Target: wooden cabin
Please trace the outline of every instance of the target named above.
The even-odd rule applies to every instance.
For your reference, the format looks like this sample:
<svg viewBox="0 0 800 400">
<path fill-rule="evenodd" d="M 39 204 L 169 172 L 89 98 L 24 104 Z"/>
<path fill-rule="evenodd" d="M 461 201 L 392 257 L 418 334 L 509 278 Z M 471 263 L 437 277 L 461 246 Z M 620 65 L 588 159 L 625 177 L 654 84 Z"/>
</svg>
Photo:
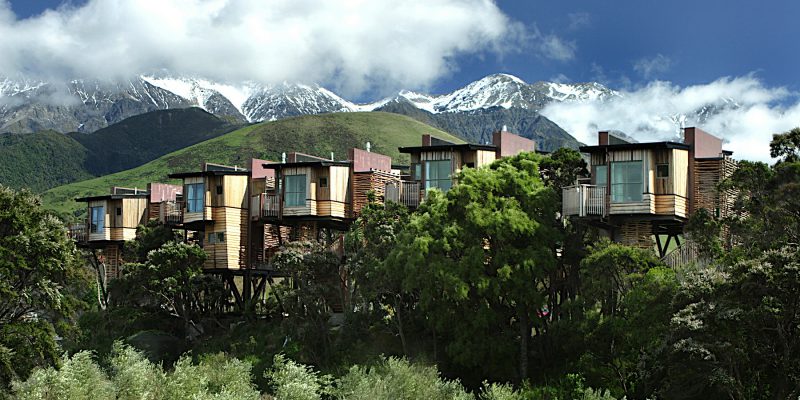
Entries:
<svg viewBox="0 0 800 400">
<path fill-rule="evenodd" d="M 83 223 L 70 227 L 70 234 L 78 246 L 83 248 L 92 249 L 106 268 L 106 278 L 111 279 L 119 277 L 122 260 L 121 253 L 124 242 L 135 238 L 137 226 L 146 222 L 148 216 L 147 211 L 148 193 L 143 190 L 114 187 L 108 195 L 91 196 L 76 199 L 77 202 L 87 203 L 87 218 Z"/>
<path fill-rule="evenodd" d="M 718 215 L 728 209 L 729 199 L 717 192 L 717 185 L 734 171 L 735 163 L 730 157 L 733 153 L 723 150 L 721 140 L 697 128 L 685 128 L 682 142 L 670 141 L 642 143 L 635 143 L 609 132 L 599 132 L 598 145 L 580 147 L 581 151 L 588 154 L 591 179 L 589 183 L 571 186 L 563 189 L 563 215 L 580 218 L 603 229 L 616 241 L 651 249 L 657 246 L 659 253 L 663 256 L 671 239 L 679 241 L 686 221 L 693 211 L 700 208 L 706 208 Z M 666 243 L 661 243 L 662 236 L 666 236 Z"/>
<path fill-rule="evenodd" d="M 368 201 L 368 193 L 374 193 L 377 201 L 382 202 L 387 183 L 399 181 L 399 175 L 392 173 L 391 158 L 377 153 L 354 148 L 349 150 L 347 160 L 337 161 L 295 152 L 289 153 L 283 162 L 264 162 L 261 167 L 268 172 L 253 178 L 253 194 L 250 201 L 250 213 L 253 224 L 253 265 L 265 263 L 285 242 L 303 239 L 323 239 L 336 242 Z M 341 253 L 341 243 L 332 251 Z"/>
<path fill-rule="evenodd" d="M 492 144 L 456 144 L 426 135 L 422 136 L 422 145 L 413 147 L 400 147 L 399 152 L 410 154 L 410 163 L 408 179 L 404 180 L 395 188 L 389 188 L 387 197 L 394 201 L 403 203 L 412 208 L 416 207 L 423 199 L 427 190 L 436 189 L 447 191 L 457 183 L 455 175 L 465 168 L 477 168 L 491 164 L 498 158 L 512 156 L 524 151 L 536 151 L 535 141 L 502 130 L 493 133 Z"/>
<path fill-rule="evenodd" d="M 182 224 L 185 229 L 197 232 L 198 241 L 207 253 L 208 258 L 204 266 L 206 269 L 219 270 L 244 268 L 247 263 L 247 238 L 249 229 L 248 206 L 250 172 L 243 168 L 204 163 L 201 171 L 184 173 L 170 174 L 170 178 L 183 180 L 182 191 L 183 195 L 182 214 Z"/>
</svg>

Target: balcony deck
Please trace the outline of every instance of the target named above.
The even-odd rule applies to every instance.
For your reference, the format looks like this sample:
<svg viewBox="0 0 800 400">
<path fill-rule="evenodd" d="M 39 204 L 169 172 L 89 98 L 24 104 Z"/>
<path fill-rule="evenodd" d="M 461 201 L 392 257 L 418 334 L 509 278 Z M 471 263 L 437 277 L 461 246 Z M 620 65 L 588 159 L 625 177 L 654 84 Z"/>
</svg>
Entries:
<svg viewBox="0 0 800 400">
<path fill-rule="evenodd" d="M 590 216 L 597 216 L 604 217 L 608 215 L 608 211 L 606 203 L 606 186 L 588 185 L 584 185 L 565 186 L 562 190 L 563 197 L 562 210 L 562 215 L 583 217 Z"/>
</svg>

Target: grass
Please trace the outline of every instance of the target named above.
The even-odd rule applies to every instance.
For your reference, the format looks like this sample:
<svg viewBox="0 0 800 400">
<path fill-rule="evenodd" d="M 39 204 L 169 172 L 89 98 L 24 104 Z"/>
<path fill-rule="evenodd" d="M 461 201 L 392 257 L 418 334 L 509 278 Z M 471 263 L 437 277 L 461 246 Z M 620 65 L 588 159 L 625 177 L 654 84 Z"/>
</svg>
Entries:
<svg viewBox="0 0 800 400">
<path fill-rule="evenodd" d="M 249 167 L 249 159 L 254 158 L 280 160 L 281 153 L 295 151 L 326 157 L 333 151 L 336 160 L 345 160 L 348 148 L 364 148 L 367 141 L 371 142 L 372 151 L 391 156 L 394 163 L 404 164 L 408 162 L 408 155 L 399 153 L 397 147 L 419 145 L 421 141 L 421 135 L 427 133 L 440 138 L 458 143 L 464 142 L 452 135 L 402 115 L 378 112 L 338 113 L 303 116 L 252 125 L 194 145 L 175 151 L 138 167 L 93 179 L 73 183 L 50 189 L 42 194 L 43 206 L 62 216 L 78 215 L 84 209 L 73 199 L 83 196 L 108 193 L 110 187 L 117 186 L 145 188 L 148 182 L 172 182 L 166 176 L 171 173 L 198 170 L 204 161 Z"/>
</svg>

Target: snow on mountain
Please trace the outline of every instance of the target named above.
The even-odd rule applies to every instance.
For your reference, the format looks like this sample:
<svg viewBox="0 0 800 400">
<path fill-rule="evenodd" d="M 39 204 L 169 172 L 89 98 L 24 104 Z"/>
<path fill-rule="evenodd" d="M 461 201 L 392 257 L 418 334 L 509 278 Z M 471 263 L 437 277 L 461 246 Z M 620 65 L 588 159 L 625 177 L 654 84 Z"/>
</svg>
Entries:
<svg viewBox="0 0 800 400">
<path fill-rule="evenodd" d="M 374 103 L 366 104 L 357 106 L 357 111 L 370 111 L 383 106 L 391 101 L 408 101 L 416 107 L 432 113 L 469 112 L 496 107 L 507 109 L 514 108 L 528 109 L 538 111 L 551 101 L 590 101 L 601 100 L 620 95 L 598 83 L 562 84 L 546 82 L 537 82 L 529 85 L 520 78 L 507 74 L 495 74 L 484 77 L 450 93 L 434 96 L 404 90 L 400 92 L 393 98 L 387 98 Z"/>
</svg>

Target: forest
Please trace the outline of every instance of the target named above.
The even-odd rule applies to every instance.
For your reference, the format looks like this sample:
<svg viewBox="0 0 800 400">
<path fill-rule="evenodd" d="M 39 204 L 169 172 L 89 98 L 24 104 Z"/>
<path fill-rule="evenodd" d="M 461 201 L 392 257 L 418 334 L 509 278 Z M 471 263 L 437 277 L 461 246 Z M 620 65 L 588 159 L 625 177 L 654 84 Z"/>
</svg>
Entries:
<svg viewBox="0 0 800 400">
<path fill-rule="evenodd" d="M 770 147 L 774 163 L 739 161 L 737 171 L 718 188 L 736 193 L 732 214 L 721 219 L 710 209 L 693 212 L 684 235 L 699 248 L 697 262 L 675 268 L 666 267 L 652 251 L 609 242 L 591 227 L 561 217 L 561 188 L 588 174 L 586 163 L 577 151 L 562 148 L 547 156 L 525 153 L 496 161 L 487 168 L 465 168 L 449 192 L 432 191 L 415 212 L 393 203 L 368 205 L 345 235 L 345 257 L 341 259 L 320 242 L 292 242 L 274 257 L 274 267 L 291 277 L 270 284 L 268 301 L 247 305 L 246 312 L 220 312 L 230 300 L 218 280 L 202 272 L 205 251 L 157 223 L 139 227 L 136 239 L 125 244 L 124 276 L 98 288 L 97 272 L 69 239 L 63 222 L 43 209 L 39 198 L 28 191 L 0 187 L 0 398 L 25 399 L 547 399 L 797 399 L 800 392 L 800 129 L 773 135 Z M 332 306 L 342 307 L 341 319 L 330 318 Z"/>
</svg>

